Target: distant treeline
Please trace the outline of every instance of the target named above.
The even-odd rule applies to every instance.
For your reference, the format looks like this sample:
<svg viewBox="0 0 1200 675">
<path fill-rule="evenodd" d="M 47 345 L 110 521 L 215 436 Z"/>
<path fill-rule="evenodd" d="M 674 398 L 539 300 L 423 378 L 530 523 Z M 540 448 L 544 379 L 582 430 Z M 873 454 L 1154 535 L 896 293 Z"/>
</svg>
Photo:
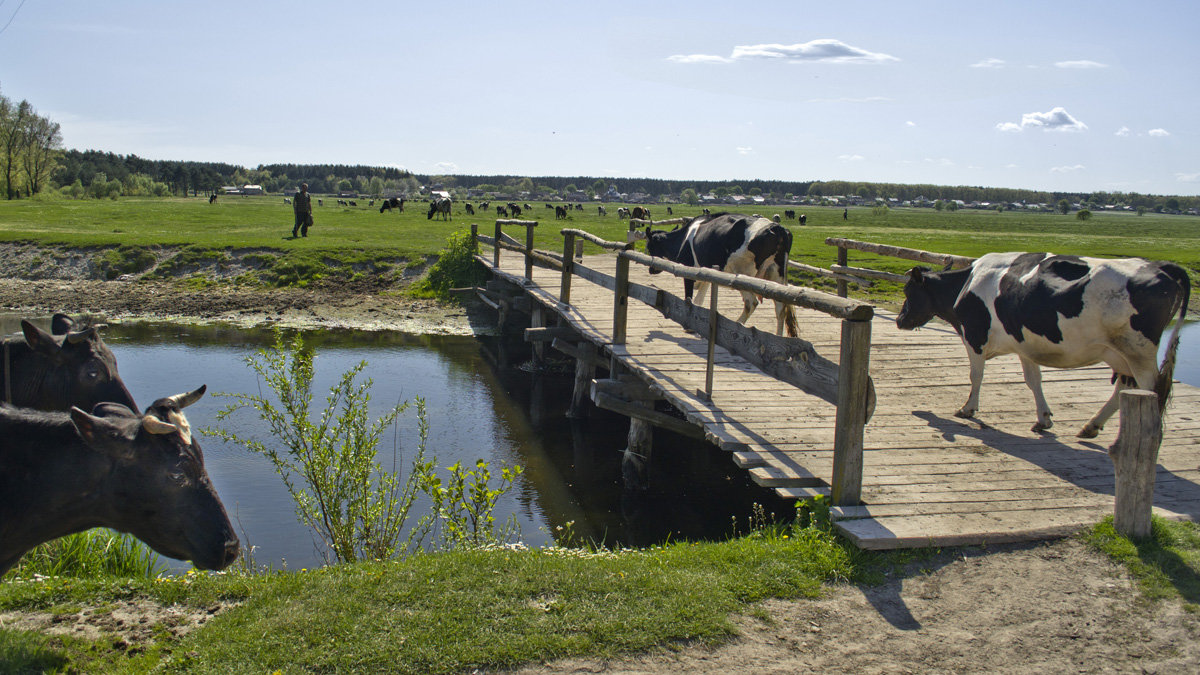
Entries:
<svg viewBox="0 0 1200 675">
<path fill-rule="evenodd" d="M 154 160 L 99 151 L 61 151 L 51 180 L 61 188 L 78 182 L 85 189 L 100 177 L 112 184 L 141 185 L 137 178 L 165 186 L 171 194 L 212 193 L 224 186 L 260 185 L 268 193 L 284 192 L 306 181 L 312 193 L 324 194 L 351 191 L 361 194 L 416 196 L 421 187 L 443 189 L 453 192 L 472 190 L 510 194 L 528 193 L 533 198 L 575 200 L 581 193 L 587 197 L 617 193 L 629 195 L 641 193 L 656 201 L 661 198 L 680 199 L 684 192 L 757 195 L 775 199 L 840 196 L 907 201 L 923 198 L 930 201 L 960 200 L 968 202 L 1057 204 L 1060 200 L 1096 206 L 1116 205 L 1186 211 L 1200 206 L 1200 197 L 1150 195 L 1119 192 L 1051 192 L 1009 188 L 833 181 L 729 180 L 713 181 L 636 178 L 488 175 L 416 175 L 395 167 L 329 164 L 264 164 L 252 169 L 224 163 Z"/>
</svg>

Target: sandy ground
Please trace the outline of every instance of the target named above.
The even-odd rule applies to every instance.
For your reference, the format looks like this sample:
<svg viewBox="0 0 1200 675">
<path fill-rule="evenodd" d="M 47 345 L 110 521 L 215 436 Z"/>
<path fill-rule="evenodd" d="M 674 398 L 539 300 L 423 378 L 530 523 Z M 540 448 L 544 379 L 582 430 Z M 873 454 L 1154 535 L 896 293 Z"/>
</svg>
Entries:
<svg viewBox="0 0 1200 675">
<path fill-rule="evenodd" d="M 1182 601 L 1146 602 L 1121 570 L 1074 539 L 1068 539 L 1044 544 L 995 548 L 952 550 L 918 563 L 879 586 L 834 585 L 818 600 L 765 602 L 749 615 L 735 618 L 740 636 L 716 649 L 685 644 L 619 659 L 576 659 L 529 665 L 519 673 L 810 673 L 1055 673 L 1096 672 L 1200 673 L 1200 617 L 1188 611 Z M 485 316 L 476 322 L 466 309 L 427 301 L 411 301 L 379 289 L 241 290 L 223 285 L 196 291 L 168 282 L 0 278 L 0 305 L 11 310 L 41 314 L 57 311 L 102 314 L 112 319 L 177 318 L 255 325 L 338 326 L 371 329 L 386 328 L 417 332 L 467 334 L 488 323 Z M 57 615 L 42 612 L 0 613 L 0 626 L 103 637 L 121 649 L 135 649 L 154 636 L 156 625 L 177 634 L 200 625 L 222 609 L 220 605 L 191 611 L 133 601 Z"/>
</svg>

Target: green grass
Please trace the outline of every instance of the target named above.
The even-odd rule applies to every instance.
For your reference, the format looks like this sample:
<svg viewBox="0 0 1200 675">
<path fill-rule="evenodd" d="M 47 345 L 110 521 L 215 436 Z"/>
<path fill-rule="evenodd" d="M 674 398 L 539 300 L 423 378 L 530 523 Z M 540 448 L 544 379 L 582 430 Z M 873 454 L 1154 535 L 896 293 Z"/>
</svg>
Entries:
<svg viewBox="0 0 1200 675">
<path fill-rule="evenodd" d="M 0 609 L 73 610 L 123 599 L 149 596 L 161 603 L 205 607 L 217 602 L 240 603 L 181 640 L 164 637 L 129 672 L 160 666 L 168 672 L 267 672 L 276 671 L 454 673 L 582 654 L 611 655 L 686 642 L 715 643 L 733 636 L 732 613 L 751 611 L 751 603 L 767 598 L 816 597 L 823 582 L 855 576 L 855 553 L 820 528 L 777 527 L 724 543 L 679 543 L 656 549 L 620 552 L 565 549 L 495 549 L 417 555 L 402 561 L 339 565 L 311 571 L 258 574 L 200 574 L 171 579 L 60 578 L 0 585 Z M 46 663 L 50 670 L 87 672 L 106 669 L 113 656 L 111 641 L 52 643 L 21 631 L 0 629 L 0 671 L 8 672 L 28 663 Z"/>
<path fill-rule="evenodd" d="M 315 206 L 315 224 L 307 238 L 291 240 L 292 212 L 279 196 L 221 197 L 214 205 L 201 198 L 122 198 L 118 200 L 37 199 L 0 202 L 0 241 L 31 241 L 46 244 L 120 249 L 103 252 L 105 268 L 121 274 L 138 270 L 148 262 L 142 249 L 152 247 L 188 247 L 177 259 L 163 264 L 159 276 L 171 276 L 199 261 L 217 259 L 235 249 L 254 249 L 265 265 L 257 280 L 271 285 L 301 285 L 324 278 L 351 279 L 356 272 L 394 279 L 400 268 L 440 254 L 452 232 L 464 232 L 475 222 L 484 235 L 494 232 L 494 212 L 468 217 L 457 202 L 453 222 L 426 219 L 423 202 L 410 203 L 403 214 L 378 212 L 361 199 L 359 207 L 339 207 L 329 198 L 324 206 Z M 1134 256 L 1175 261 L 1194 271 L 1200 270 L 1200 218 L 1152 214 L 1098 213 L 1084 223 L 1071 214 L 959 210 L 850 208 L 848 220 L 843 220 L 841 207 L 789 207 L 809 216 L 805 227 L 785 221 L 795 235 L 792 259 L 825 268 L 836 259 L 836 250 L 824 243 L 826 237 L 843 237 L 975 257 L 989 251 L 1026 250 L 1113 257 Z M 540 249 L 562 251 L 561 228 L 579 228 L 609 240 L 624 241 L 628 223 L 615 218 L 616 205 L 608 205 L 609 217 L 599 217 L 593 203 L 560 222 L 539 202 L 521 217 L 538 221 L 534 244 Z M 851 251 L 850 264 L 904 273 L 912 262 Z M 894 301 L 900 296 L 897 285 L 882 282 L 860 296 L 873 300 Z M 769 216 L 784 211 L 782 205 L 730 209 Z M 794 281 L 829 290 L 832 282 L 793 275 Z M 675 217 L 700 215 L 701 207 L 674 206 Z M 669 218 L 663 205 L 652 206 L 656 219 Z M 506 227 L 517 240 L 525 239 L 520 227 Z M 587 243 L 586 252 L 600 251 Z"/>
<path fill-rule="evenodd" d="M 1125 567 L 1137 582 L 1145 598 L 1153 600 L 1181 598 L 1192 612 L 1200 612 L 1200 526 L 1192 522 L 1171 521 L 1153 516 L 1151 535 L 1142 540 L 1132 540 L 1117 533 L 1111 516 L 1084 533 L 1085 541 Z"/>
</svg>

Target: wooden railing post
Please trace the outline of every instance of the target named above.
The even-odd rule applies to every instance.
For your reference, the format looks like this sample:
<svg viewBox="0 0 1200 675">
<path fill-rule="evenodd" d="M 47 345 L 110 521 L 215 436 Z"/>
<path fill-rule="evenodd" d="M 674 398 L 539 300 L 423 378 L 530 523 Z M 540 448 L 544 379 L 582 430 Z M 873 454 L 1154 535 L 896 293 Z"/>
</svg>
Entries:
<svg viewBox="0 0 1200 675">
<path fill-rule="evenodd" d="M 837 506 L 859 505 L 862 489 L 864 428 L 867 419 L 869 383 L 869 359 L 871 335 L 871 321 L 844 319 L 842 323 L 837 401 L 831 493 L 833 504 Z"/>
<path fill-rule="evenodd" d="M 623 254 L 618 254 L 616 263 L 613 329 L 613 345 L 622 345 L 626 343 L 629 283 L 629 270 L 630 260 Z"/>
<path fill-rule="evenodd" d="M 566 305 L 570 305 L 570 295 L 573 272 L 574 272 L 574 256 L 575 236 L 573 232 L 566 231 L 562 233 L 564 238 L 563 253 L 563 265 L 559 301 Z"/>
<path fill-rule="evenodd" d="M 1120 427 L 1117 438 L 1109 451 L 1115 474 L 1115 498 L 1114 527 L 1118 533 L 1131 538 L 1143 538 L 1151 535 L 1151 519 L 1158 450 L 1162 440 L 1162 427 L 1157 394 L 1144 390 L 1125 390 L 1120 393 Z"/>
<path fill-rule="evenodd" d="M 479 251 L 478 244 L 478 224 L 474 223 L 471 223 L 470 228 L 470 249 L 472 257 L 477 256 Z"/>
<path fill-rule="evenodd" d="M 533 260 L 532 253 L 534 249 L 534 229 L 536 226 L 536 222 L 526 225 L 525 262 L 524 278 L 527 280 L 532 280 L 533 268 Z"/>
<path fill-rule="evenodd" d="M 705 390 L 701 392 L 706 400 L 712 401 L 715 348 L 717 339 L 719 315 L 718 310 L 718 284 L 711 282 L 710 305 L 706 367 Z"/>
<path fill-rule="evenodd" d="M 839 278 L 836 282 L 836 294 L 840 297 L 844 298 L 848 297 L 848 285 L 846 280 Z M 842 267 L 848 266 L 848 252 L 846 248 L 839 246 L 837 256 L 837 264 Z"/>
<path fill-rule="evenodd" d="M 493 266 L 495 270 L 500 270 L 500 264 L 501 250 L 500 243 L 502 239 L 502 224 L 498 219 L 495 223 L 495 235 L 493 259 Z"/>
</svg>

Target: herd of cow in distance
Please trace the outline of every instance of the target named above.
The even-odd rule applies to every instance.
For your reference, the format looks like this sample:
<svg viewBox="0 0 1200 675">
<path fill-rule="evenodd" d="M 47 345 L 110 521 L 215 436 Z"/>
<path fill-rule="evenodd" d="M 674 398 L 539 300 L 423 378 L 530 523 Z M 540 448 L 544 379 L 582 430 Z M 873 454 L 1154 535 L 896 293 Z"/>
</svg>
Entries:
<svg viewBox="0 0 1200 675">
<path fill-rule="evenodd" d="M 206 387 L 156 400 L 142 413 L 118 375 L 116 359 L 99 334 L 103 325 L 79 326 L 63 314 L 54 315 L 49 333 L 24 320 L 21 333 L 3 339 L 3 401 L 0 405 L 0 576 L 15 565 L 25 552 L 46 541 L 99 526 L 130 532 L 164 556 L 191 561 L 199 569 L 224 569 L 238 557 L 239 542 L 204 467 L 202 452 L 182 410 L 202 396 Z M 937 272 L 918 266 L 909 271 L 897 327 L 914 330 L 938 316 L 960 335 L 970 362 L 970 394 L 956 416 L 976 416 L 985 361 L 1003 354 L 1017 354 L 1036 405 L 1035 433 L 1052 427 L 1051 411 L 1042 393 L 1040 367 L 1077 368 L 1104 362 L 1112 368 L 1115 386 L 1111 397 L 1078 434 L 1093 438 L 1117 409 L 1119 392 L 1132 386 L 1156 392 L 1163 411 L 1171 388 L 1180 331 L 1190 298 L 1190 278 L 1179 264 L 1138 259 L 1104 259 L 1036 253 L 990 253 L 963 269 Z M 647 253 L 681 264 L 752 276 L 785 285 L 793 233 L 774 219 L 731 213 L 704 214 L 664 231 L 644 227 Z M 776 302 L 777 334 L 800 335 L 792 306 Z M 744 324 L 760 301 L 754 293 L 743 292 L 744 308 L 737 321 Z M 1175 322 L 1162 363 L 1157 363 L 1158 346 L 1171 321 Z M 429 218 L 449 213 L 449 199 L 430 203 Z M 529 206 L 498 205 L 499 215 L 519 216 Z M 649 212 L 639 205 L 621 216 L 649 220 Z M 385 201 L 380 210 L 404 208 L 402 199 Z M 684 298 L 692 300 L 693 281 L 684 280 Z"/>
</svg>

